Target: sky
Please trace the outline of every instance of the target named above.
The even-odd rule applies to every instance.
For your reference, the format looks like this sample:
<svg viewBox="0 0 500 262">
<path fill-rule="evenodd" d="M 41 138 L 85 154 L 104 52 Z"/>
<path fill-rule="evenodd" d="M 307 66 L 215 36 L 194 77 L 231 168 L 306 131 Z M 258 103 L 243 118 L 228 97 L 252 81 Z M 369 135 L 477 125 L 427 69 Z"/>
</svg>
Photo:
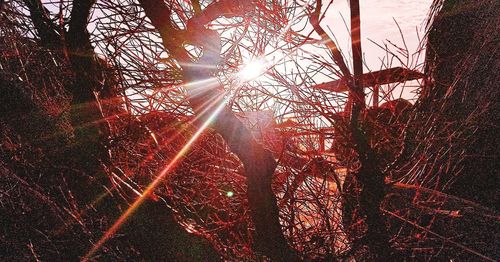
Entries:
<svg viewBox="0 0 500 262">
<path fill-rule="evenodd" d="M 405 41 L 411 54 L 418 49 L 419 41 L 418 33 L 422 37 L 425 31 L 425 24 L 427 16 L 432 0 L 360 0 L 362 47 L 366 62 L 369 67 L 374 70 L 378 69 L 381 63 L 379 57 L 384 56 L 385 52 L 374 44 L 367 40 L 370 39 L 379 44 L 383 44 L 387 40 L 402 46 L 403 42 L 397 24 L 399 24 L 405 38 Z M 342 20 L 342 15 L 348 22 L 349 14 L 348 0 L 335 0 L 329 10 L 322 24 L 324 26 L 329 26 L 334 33 L 336 37 L 340 42 L 339 44 L 342 49 L 349 49 L 348 36 L 348 30 Z M 324 5 L 327 5 L 330 1 L 323 0 Z"/>
<path fill-rule="evenodd" d="M 418 34 L 422 37 L 425 31 L 425 23 L 429 8 L 433 0 L 360 0 L 362 44 L 366 64 L 370 69 L 375 70 L 379 69 L 381 63 L 379 58 L 384 56 L 385 52 L 374 44 L 369 41 L 369 38 L 379 44 L 383 44 L 387 39 L 396 44 L 403 45 L 396 21 L 401 28 L 410 52 L 414 52 L 418 49 L 419 39 Z M 340 40 L 339 47 L 343 50 L 350 50 L 349 36 L 348 31 L 342 19 L 343 16 L 348 22 L 349 14 L 349 7 L 348 0 L 333 0 L 333 3 L 330 7 L 322 24 L 328 33 L 334 32 L 336 39 Z M 58 9 L 57 5 L 49 5 L 47 6 L 57 14 Z M 332 0 L 323 0 L 323 7 L 327 6 Z M 53 2 L 48 0 L 43 0 L 44 3 Z M 331 31 L 326 28 L 329 27 Z"/>
<path fill-rule="evenodd" d="M 365 67 L 364 71 L 375 71 L 383 67 L 380 59 L 385 56 L 385 51 L 369 40 L 371 40 L 381 45 L 389 41 L 403 47 L 403 42 L 397 24 L 399 25 L 410 53 L 416 52 L 419 48 L 419 38 L 423 37 L 425 30 L 425 24 L 429 8 L 433 0 L 360 0 L 362 45 L 364 55 Z M 349 5 L 348 0 L 333 0 L 333 3 L 329 8 L 323 21 L 322 25 L 326 32 L 335 35 L 335 39 L 339 41 L 337 44 L 345 54 L 349 58 L 350 47 L 349 28 L 346 27 L 342 17 L 349 23 Z M 410 68 L 415 68 L 417 64 L 422 63 L 424 58 L 422 54 L 417 61 L 408 62 Z M 406 88 L 404 91 L 404 97 L 409 99 L 414 97 L 412 89 Z M 332 80 L 326 76 L 324 80 L 321 75 L 318 75 L 317 83 Z M 332 0 L 323 0 L 323 7 L 327 6 Z M 397 63 L 393 63 L 390 67 L 401 66 Z M 350 62 L 350 58 L 345 60 Z M 42 2 L 49 2 L 48 0 Z"/>
</svg>

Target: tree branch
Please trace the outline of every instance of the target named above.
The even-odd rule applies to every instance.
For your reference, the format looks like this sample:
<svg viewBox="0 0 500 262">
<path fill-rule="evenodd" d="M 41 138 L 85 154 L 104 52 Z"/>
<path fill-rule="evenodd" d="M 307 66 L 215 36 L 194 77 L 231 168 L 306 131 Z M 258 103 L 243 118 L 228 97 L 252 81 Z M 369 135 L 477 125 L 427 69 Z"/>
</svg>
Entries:
<svg viewBox="0 0 500 262">
<path fill-rule="evenodd" d="M 271 187 L 273 175 L 277 165 L 271 152 L 265 149 L 256 141 L 251 133 L 226 105 L 214 121 L 212 126 L 225 140 L 229 147 L 242 161 L 247 179 L 248 190 L 247 195 L 253 221 L 256 229 L 255 238 L 257 248 L 274 261 L 297 261 L 298 257 L 288 244 L 283 234 L 279 221 L 279 211 L 276 199 Z M 188 34 L 173 29 L 172 22 L 169 15 L 170 11 L 161 0 L 139 0 L 145 11 L 155 27 L 160 31 L 165 49 L 169 51 L 174 58 L 182 60 L 185 52 L 182 43 L 191 42 L 203 48 L 203 56 L 195 64 L 209 65 L 215 69 L 220 59 L 221 46 L 220 37 L 215 31 L 207 30 L 204 26 L 219 16 L 229 16 L 242 15 L 246 12 L 248 5 L 247 1 L 229 1 L 225 0 L 214 2 L 189 21 L 187 26 Z M 216 101 L 224 96 L 219 84 L 215 79 L 212 85 L 206 83 L 208 79 L 213 79 L 213 69 L 197 66 L 182 66 L 184 78 L 188 92 L 188 99 L 196 114 L 207 116 L 206 110 L 211 113 L 216 106 L 207 109 L 206 101 Z M 177 37 L 170 33 L 178 33 Z M 177 57 L 180 53 L 181 57 Z"/>
<path fill-rule="evenodd" d="M 99 91 L 103 86 L 104 80 L 102 68 L 96 60 L 94 50 L 90 40 L 90 35 L 87 29 L 90 12 L 96 0 L 74 0 L 69 23 L 69 29 L 65 39 L 66 41 L 66 54 L 68 55 L 74 71 L 77 76 L 74 83 L 71 88 L 71 92 L 73 96 L 73 103 L 77 104 L 91 102 L 95 101 L 94 91 Z"/>
<path fill-rule="evenodd" d="M 351 37 L 352 41 L 354 78 L 352 89 L 355 98 L 353 102 L 350 125 L 354 143 L 354 147 L 358 155 L 361 166 L 359 170 L 354 174 L 360 186 L 359 203 L 360 210 L 366 215 L 366 220 L 367 230 L 361 240 L 370 250 L 377 260 L 387 259 L 392 261 L 397 260 L 390 246 L 390 239 L 380 207 L 385 195 L 386 187 L 383 174 L 379 166 L 378 156 L 369 144 L 366 136 L 359 124 L 359 118 L 360 114 L 365 107 L 365 96 L 363 88 L 363 67 L 361 43 L 360 14 L 359 0 L 350 0 L 351 20 Z"/>
<path fill-rule="evenodd" d="M 315 9 L 313 13 L 309 16 L 311 24 L 316 32 L 317 32 L 332 54 L 335 63 L 338 66 L 343 78 L 342 81 L 344 81 L 346 86 L 349 90 L 349 100 L 348 105 L 350 105 L 352 100 L 356 100 L 360 104 L 364 104 L 364 95 L 361 95 L 360 92 L 355 90 L 355 81 L 341 53 L 334 41 L 329 37 L 323 29 L 320 24 L 321 19 L 320 18 L 322 4 L 322 0 L 317 0 Z M 347 110 L 351 110 L 348 107 Z"/>
<path fill-rule="evenodd" d="M 153 26 L 157 29 L 161 36 L 164 47 L 169 51 L 170 55 L 181 63 L 187 63 L 191 60 L 189 55 L 183 47 L 183 45 L 186 41 L 187 36 L 185 30 L 181 30 L 176 27 L 171 20 L 171 10 L 163 1 L 157 0 L 139 0 L 140 5 L 144 10 L 147 16 L 150 20 Z"/>
<path fill-rule="evenodd" d="M 327 34 L 323 29 L 320 24 L 320 16 L 322 4 L 322 0 L 316 0 L 316 6 L 314 12 L 310 16 L 310 20 L 311 24 L 316 32 L 321 38 L 328 48 L 332 54 L 334 61 L 339 67 L 340 71 L 344 77 L 349 78 L 351 77 L 351 73 L 344 60 L 343 57 L 335 43 Z"/>
<path fill-rule="evenodd" d="M 201 8 L 200 1 L 198 0 L 191 0 L 191 3 L 193 7 L 194 12 L 196 15 L 200 14 L 202 9 Z"/>
<path fill-rule="evenodd" d="M 40 37 L 42 45 L 47 48 L 58 48 L 62 46 L 61 36 L 58 31 L 56 26 L 50 18 L 50 12 L 45 8 L 40 0 L 24 0 L 24 2 L 28 8 L 30 12 L 30 16 L 33 23 L 37 32 Z"/>
</svg>

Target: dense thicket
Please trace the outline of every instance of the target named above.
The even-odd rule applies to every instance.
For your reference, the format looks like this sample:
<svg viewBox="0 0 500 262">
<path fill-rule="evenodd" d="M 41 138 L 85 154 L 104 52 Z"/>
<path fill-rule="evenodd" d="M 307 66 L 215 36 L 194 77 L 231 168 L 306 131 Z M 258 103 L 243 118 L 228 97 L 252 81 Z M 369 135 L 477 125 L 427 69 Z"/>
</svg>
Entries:
<svg viewBox="0 0 500 262">
<path fill-rule="evenodd" d="M 59 17 L 36 0 L 0 2 L 0 260 L 78 260 L 84 257 L 183 147 L 214 110 L 220 111 L 219 116 L 146 199 L 125 224 L 88 258 L 99 260 L 159 260 L 180 261 L 257 260 L 290 261 L 299 260 L 332 261 L 348 259 L 363 261 L 459 259 L 492 261 L 500 258 L 496 245 L 499 225 L 498 198 L 498 156 L 500 110 L 498 41 L 500 24 L 499 1 L 434 1 L 428 30 L 425 77 L 415 106 L 403 100 L 390 101 L 375 110 L 361 101 L 363 90 L 359 35 L 353 32 L 354 69 L 352 73 L 333 42 L 320 26 L 322 3 L 313 3 L 303 17 L 326 44 L 316 43 L 330 56 L 309 58 L 311 63 L 331 70 L 332 77 L 347 86 L 340 96 L 314 89 L 313 72 L 297 66 L 293 81 L 277 69 L 269 69 L 273 82 L 267 86 L 235 85 L 227 75 L 233 74 L 245 51 L 257 55 L 298 9 L 297 1 L 186 1 L 175 6 L 176 1 L 62 1 Z M 271 112 L 272 125 L 256 136 L 252 116 L 246 111 Z M 334 137 L 331 150 L 315 150 L 312 140 L 295 138 L 302 133 Z M 310 39 L 292 31 L 287 37 L 283 50 L 298 49 Z M 352 104 L 350 111 L 340 113 L 328 103 L 337 98 Z M 88 31 L 92 9 L 106 14 L 93 25 L 98 33 Z M 313 119 L 322 119 L 332 127 L 311 128 Z M 283 106 L 275 111 L 262 106 L 270 101 Z M 217 19 L 223 19 L 219 29 L 204 26 Z M 296 117 L 295 123 L 278 114 L 281 110 Z M 221 106 L 225 92 L 236 94 Z M 225 26 L 237 32 L 228 38 Z M 216 85 L 203 82 L 217 77 Z M 356 1 L 351 1 L 351 10 L 356 13 Z M 360 24 L 354 16 L 352 28 Z M 302 87 L 294 84 L 302 78 Z"/>
</svg>

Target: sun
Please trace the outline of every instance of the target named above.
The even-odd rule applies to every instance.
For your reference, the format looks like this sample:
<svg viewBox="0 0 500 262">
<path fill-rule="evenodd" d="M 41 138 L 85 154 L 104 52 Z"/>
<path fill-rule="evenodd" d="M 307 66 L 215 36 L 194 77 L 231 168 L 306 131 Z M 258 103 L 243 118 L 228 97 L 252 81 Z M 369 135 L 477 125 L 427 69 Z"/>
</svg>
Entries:
<svg viewBox="0 0 500 262">
<path fill-rule="evenodd" d="M 243 81 L 247 82 L 255 79 L 262 75 L 267 69 L 267 64 L 265 60 L 263 59 L 255 59 L 243 65 L 238 73 L 238 77 Z"/>
</svg>

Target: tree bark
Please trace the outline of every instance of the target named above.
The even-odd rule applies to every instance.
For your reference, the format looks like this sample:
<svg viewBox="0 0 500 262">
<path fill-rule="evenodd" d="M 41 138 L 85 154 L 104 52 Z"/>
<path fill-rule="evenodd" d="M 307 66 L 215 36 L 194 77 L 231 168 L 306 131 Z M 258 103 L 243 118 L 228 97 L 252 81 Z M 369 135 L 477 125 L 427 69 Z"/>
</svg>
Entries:
<svg viewBox="0 0 500 262">
<path fill-rule="evenodd" d="M 314 29 L 326 43 L 333 57 L 335 62 L 339 67 L 342 79 L 346 84 L 349 94 L 349 104 L 352 104 L 352 108 L 345 108 L 350 111 L 350 120 L 348 126 L 353 143 L 352 147 L 357 154 L 361 166 L 359 170 L 354 171 L 354 175 L 360 187 L 360 194 L 358 197 L 360 211 L 366 216 L 366 224 L 368 229 L 359 244 L 366 245 L 377 259 L 391 259 L 392 253 L 389 242 L 389 237 L 381 210 L 380 206 L 385 196 L 385 187 L 384 176 L 378 165 L 378 158 L 376 154 L 370 146 L 366 137 L 360 125 L 360 115 L 366 106 L 365 101 L 365 94 L 363 88 L 363 65 L 361 43 L 361 32 L 359 0 L 350 0 L 351 22 L 351 33 L 353 57 L 353 73 L 352 75 L 339 50 L 333 41 L 320 26 L 321 1 L 317 0 L 315 12 L 310 17 Z M 337 127 L 337 129 L 343 129 L 343 127 Z"/>
<path fill-rule="evenodd" d="M 61 36 L 58 32 L 57 27 L 53 23 L 49 15 L 49 11 L 45 8 L 40 0 L 24 0 L 25 5 L 27 6 L 30 13 L 30 17 L 33 23 L 39 37 L 40 37 L 42 46 L 49 48 L 55 48 L 59 49 L 62 44 L 62 40 Z"/>
<path fill-rule="evenodd" d="M 361 166 L 359 170 L 353 174 L 360 185 L 359 205 L 360 209 L 366 217 L 365 222 L 368 229 L 360 242 L 365 245 L 370 249 L 371 253 L 377 261 L 388 260 L 394 260 L 395 258 L 390 245 L 390 238 L 388 233 L 383 215 L 380 209 L 381 204 L 385 196 L 386 187 L 383 174 L 378 165 L 379 162 L 376 154 L 369 144 L 365 134 L 359 125 L 360 119 L 360 114 L 365 107 L 365 96 L 362 83 L 363 69 L 361 42 L 360 13 L 359 0 L 350 0 L 351 20 L 351 31 L 353 58 L 353 72 L 354 72 L 352 92 L 354 93 L 350 124 L 355 148 L 358 155 Z"/>
<path fill-rule="evenodd" d="M 200 15 L 196 16 L 189 21 L 187 31 L 177 29 L 170 19 L 170 9 L 160 0 L 139 0 L 141 5 L 154 26 L 159 30 L 164 46 L 174 58 L 181 62 L 191 62 L 187 53 L 183 48 L 183 44 L 188 42 L 203 47 L 203 55 L 198 61 L 194 62 L 195 66 L 182 66 L 184 80 L 188 94 L 188 99 L 195 113 L 205 119 L 223 102 L 224 94 L 219 83 L 214 79 L 213 70 L 204 68 L 216 68 L 220 55 L 221 46 L 220 37 L 216 32 L 205 28 L 205 24 L 222 15 L 239 15 L 235 12 L 244 12 L 245 8 L 238 8 L 249 4 L 244 1 L 218 1 L 205 8 Z M 295 261 L 300 260 L 295 252 L 288 244 L 283 234 L 279 221 L 279 211 L 276 199 L 271 186 L 273 177 L 277 164 L 271 152 L 265 149 L 256 141 L 251 133 L 226 105 L 213 121 L 212 126 L 225 140 L 232 152 L 236 154 L 243 164 L 247 181 L 248 190 L 247 194 L 253 222 L 255 226 L 255 238 L 256 248 L 274 261 Z M 212 105 L 205 103 L 208 101 L 220 101 Z"/>
</svg>

